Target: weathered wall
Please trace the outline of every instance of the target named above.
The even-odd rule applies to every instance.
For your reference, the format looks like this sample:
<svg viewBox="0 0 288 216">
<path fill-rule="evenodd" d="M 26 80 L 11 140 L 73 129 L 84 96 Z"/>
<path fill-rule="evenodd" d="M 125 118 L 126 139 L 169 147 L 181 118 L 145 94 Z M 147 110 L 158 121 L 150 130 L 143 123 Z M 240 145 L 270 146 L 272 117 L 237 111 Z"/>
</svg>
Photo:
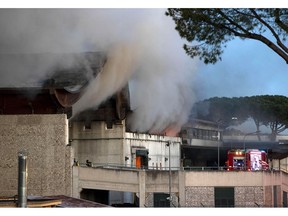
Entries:
<svg viewBox="0 0 288 216">
<path fill-rule="evenodd" d="M 71 140 L 71 144 L 74 150 L 75 154 L 75 159 L 80 163 L 84 163 L 88 160 L 95 164 L 104 164 L 108 163 L 113 164 L 124 164 L 123 149 L 123 142 L 125 127 L 123 124 L 114 124 L 112 128 L 107 128 L 106 122 L 95 121 L 91 122 L 91 128 L 85 128 L 85 122 L 78 122 L 72 122 L 69 133 L 70 133 L 69 138 Z"/>
<path fill-rule="evenodd" d="M 18 179 L 18 152 L 23 151 L 27 152 L 28 176 L 28 195 L 66 195 L 70 196 L 72 193 L 72 172 L 71 168 L 72 164 L 70 147 L 66 146 L 68 143 L 68 122 L 65 114 L 55 114 L 51 115 L 0 115 L 0 165 L 0 196 L 12 196 L 17 195 Z"/>
<path fill-rule="evenodd" d="M 215 200 L 214 187 L 208 186 L 203 186 L 199 187 L 195 186 L 188 186 L 190 187 L 186 187 L 185 194 L 186 192 L 186 207 L 214 207 L 215 205 Z M 234 187 L 234 194 L 235 204 L 234 202 L 235 207 L 257 207 L 257 205 L 262 206 L 264 206 L 263 187 L 259 186 L 258 187 L 254 186 L 247 186 L 243 187 L 239 186 L 235 186 L 237 187 Z"/>
<path fill-rule="evenodd" d="M 126 132 L 125 134 L 124 153 L 123 157 L 128 157 L 129 159 L 126 165 L 130 165 L 135 166 L 136 164 L 136 157 L 135 153 L 133 153 L 132 149 L 144 148 L 149 150 L 149 158 L 148 165 L 149 169 L 169 170 L 169 157 L 171 160 L 170 165 L 172 170 L 178 170 L 180 167 L 180 155 L 181 155 L 180 151 L 181 139 L 178 137 L 173 137 L 147 134 L 131 133 Z M 167 146 L 168 141 L 171 141 L 170 146 L 171 147 Z M 169 147 L 170 149 L 170 158 L 169 155 Z"/>
<path fill-rule="evenodd" d="M 214 205 L 214 187 L 209 187 L 203 186 L 199 187 L 195 186 L 189 186 L 185 187 L 185 207 L 213 207 Z"/>
<path fill-rule="evenodd" d="M 185 185 L 188 186 L 217 186 L 222 187 L 229 186 L 227 187 L 240 186 L 259 186 L 263 185 L 263 173 L 261 172 L 251 172 L 241 171 L 237 172 L 217 171 L 196 171 L 192 172 L 186 172 L 186 178 Z"/>
<path fill-rule="evenodd" d="M 210 171 L 208 172 L 202 171 L 186 172 L 185 189 L 185 193 L 186 207 L 199 207 L 203 206 L 210 207 L 214 207 L 214 187 L 234 187 L 235 201 L 235 207 L 255 207 L 259 206 L 264 207 L 273 207 L 275 202 L 278 207 L 282 207 L 282 195 L 283 191 L 287 191 L 287 173 L 281 172 L 247 172 L 243 171 L 231 172 L 222 171 L 224 172 Z M 276 195 L 276 200 L 274 200 L 274 192 Z"/>
<path fill-rule="evenodd" d="M 288 177 L 287 173 L 278 171 L 273 171 L 269 172 L 264 172 L 263 179 L 265 187 L 264 188 L 265 198 L 264 202 L 266 207 L 274 207 L 274 205 L 281 206 L 282 206 L 281 196 L 283 192 L 284 191 L 288 192 L 287 183 Z"/>
<path fill-rule="evenodd" d="M 234 190 L 235 196 L 235 207 L 255 207 L 259 206 L 261 207 L 265 206 L 264 199 L 264 190 L 262 186 L 246 186 L 244 187 L 235 187 L 235 192 Z"/>
<path fill-rule="evenodd" d="M 145 134 L 140 134 L 125 132 L 125 124 L 123 119 L 123 124 L 113 124 L 112 128 L 107 128 L 106 122 L 96 121 L 91 121 L 91 127 L 87 128 L 85 126 L 85 122 L 78 121 L 72 122 L 69 133 L 70 133 L 69 138 L 75 153 L 75 158 L 80 164 L 84 164 L 87 160 L 91 161 L 94 165 L 101 164 L 119 165 L 123 166 L 136 167 L 136 158 L 135 151 L 133 154 L 133 149 L 145 149 L 149 150 L 149 158 L 148 165 L 150 169 L 169 169 L 169 147 L 165 145 L 170 141 L 172 141 L 170 148 L 171 169 L 179 169 L 180 165 L 180 149 L 181 139 L 178 137 L 172 137 L 155 135 Z M 124 160 L 126 156 L 127 160 Z"/>
<path fill-rule="evenodd" d="M 200 171 L 171 171 L 171 187 L 172 201 L 171 205 L 185 207 L 215 207 L 215 196 L 214 191 L 215 187 L 234 187 L 234 207 L 274 207 L 274 189 L 276 189 L 277 199 L 276 201 L 277 207 L 282 207 L 282 195 L 283 191 L 287 191 L 288 174 L 281 172 L 244 172 L 240 171 L 234 172 Z M 97 168 L 81 167 L 73 167 L 74 173 L 74 196 L 78 197 L 82 189 L 98 189 L 136 193 L 140 198 L 141 207 L 153 207 L 153 193 L 169 193 L 169 172 L 165 171 L 132 169 Z M 223 181 L 220 181 L 221 177 Z"/>
</svg>

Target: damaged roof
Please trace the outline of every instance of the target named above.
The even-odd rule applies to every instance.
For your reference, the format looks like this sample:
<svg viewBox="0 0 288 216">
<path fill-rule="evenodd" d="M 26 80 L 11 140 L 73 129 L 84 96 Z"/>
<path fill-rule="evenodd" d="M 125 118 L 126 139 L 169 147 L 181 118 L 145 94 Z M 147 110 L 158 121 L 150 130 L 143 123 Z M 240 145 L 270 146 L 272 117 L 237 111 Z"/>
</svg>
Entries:
<svg viewBox="0 0 288 216">
<path fill-rule="evenodd" d="M 95 78 L 101 70 L 106 61 L 106 55 L 102 52 L 85 52 L 83 53 L 37 53 L 23 54 L 19 53 L 15 54 L 0 54 L 0 75 L 1 73 L 0 87 L 4 88 L 17 87 L 25 87 L 62 88 L 73 89 L 74 86 L 83 86 L 87 84 L 91 78 Z"/>
<path fill-rule="evenodd" d="M 30 54 L 0 54 L 0 62 L 1 66 L 0 71 L 1 75 L 0 86 L 0 114 L 42 114 L 65 113 L 70 117 L 72 112 L 71 107 L 83 95 L 90 80 L 95 78 L 100 72 L 106 61 L 106 57 L 104 53 L 100 52 L 84 52 L 86 53 L 58 54 L 52 53 Z M 36 77 L 25 78 L 29 81 L 23 83 L 19 81 L 24 80 L 25 72 L 32 70 Z M 41 73 L 41 79 L 36 75 Z"/>
</svg>

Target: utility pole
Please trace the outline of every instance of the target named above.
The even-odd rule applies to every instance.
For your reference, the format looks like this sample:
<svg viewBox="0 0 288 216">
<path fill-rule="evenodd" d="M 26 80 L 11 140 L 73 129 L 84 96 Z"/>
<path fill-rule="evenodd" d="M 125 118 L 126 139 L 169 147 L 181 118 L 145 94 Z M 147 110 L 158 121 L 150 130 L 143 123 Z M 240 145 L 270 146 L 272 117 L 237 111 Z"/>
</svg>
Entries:
<svg viewBox="0 0 288 216">
<path fill-rule="evenodd" d="M 218 134 L 217 139 L 218 137 L 217 141 L 217 145 L 218 143 L 217 148 L 217 152 L 218 156 L 217 154 L 218 162 L 217 160 L 218 170 L 220 169 L 220 164 L 219 166 L 220 160 L 220 149 L 219 145 L 220 141 L 220 133 L 219 128 L 219 124 L 217 121 L 217 134 L 218 132 L 217 136 Z"/>
<path fill-rule="evenodd" d="M 168 160 L 169 164 L 169 204 L 170 206 L 168 207 L 171 207 L 172 200 L 171 187 L 171 182 L 172 184 L 171 177 L 171 141 L 168 141 L 166 145 L 167 147 L 168 145 L 169 151 L 169 162 Z"/>
<path fill-rule="evenodd" d="M 220 129 L 219 125 L 222 120 L 223 119 L 219 119 L 217 122 L 217 162 L 218 170 L 220 170 L 220 142 L 221 138 Z"/>
<path fill-rule="evenodd" d="M 19 152 L 18 155 L 18 207 L 26 208 L 27 206 L 27 154 L 24 152 Z"/>
</svg>

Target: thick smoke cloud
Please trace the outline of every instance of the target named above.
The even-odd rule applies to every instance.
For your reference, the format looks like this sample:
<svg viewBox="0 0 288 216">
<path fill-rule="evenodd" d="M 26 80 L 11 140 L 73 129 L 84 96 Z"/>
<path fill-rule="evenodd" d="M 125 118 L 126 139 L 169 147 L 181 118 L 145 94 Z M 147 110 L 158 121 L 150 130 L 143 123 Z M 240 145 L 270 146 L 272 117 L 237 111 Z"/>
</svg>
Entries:
<svg viewBox="0 0 288 216">
<path fill-rule="evenodd" d="M 74 64 L 73 59 L 64 60 L 58 56 L 62 53 L 72 53 L 92 51 L 102 51 L 108 54 L 108 59 L 101 73 L 89 84 L 87 93 L 72 107 L 74 114 L 88 108 L 97 108 L 102 102 L 124 86 L 129 82 L 132 109 L 134 113 L 127 119 L 131 129 L 141 132 L 160 132 L 168 128 L 172 131 L 178 128 L 187 121 L 195 97 L 193 91 L 193 76 L 196 70 L 196 64 L 184 52 L 182 48 L 183 43 L 174 28 L 174 24 L 170 18 L 164 15 L 165 9 L 0 9 L 0 25 L 1 29 L 0 40 L 0 54 L 13 54 L 21 53 L 25 54 L 38 53 L 55 53 L 57 57 L 51 58 L 39 65 L 37 59 L 28 60 L 29 64 L 23 65 L 20 58 L 17 62 L 4 61 L 5 67 L 1 71 L 1 85 L 24 85 L 43 79 L 55 64 L 70 65 Z"/>
</svg>

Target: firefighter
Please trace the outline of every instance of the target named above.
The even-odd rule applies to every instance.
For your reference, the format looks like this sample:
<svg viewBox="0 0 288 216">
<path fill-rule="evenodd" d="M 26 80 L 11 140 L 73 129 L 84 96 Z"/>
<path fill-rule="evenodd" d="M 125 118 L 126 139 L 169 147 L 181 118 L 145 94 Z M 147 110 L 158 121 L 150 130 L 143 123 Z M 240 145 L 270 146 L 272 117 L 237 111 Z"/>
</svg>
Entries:
<svg viewBox="0 0 288 216">
<path fill-rule="evenodd" d="M 86 162 L 86 166 L 91 167 L 92 167 L 92 162 L 87 159 Z"/>
</svg>

